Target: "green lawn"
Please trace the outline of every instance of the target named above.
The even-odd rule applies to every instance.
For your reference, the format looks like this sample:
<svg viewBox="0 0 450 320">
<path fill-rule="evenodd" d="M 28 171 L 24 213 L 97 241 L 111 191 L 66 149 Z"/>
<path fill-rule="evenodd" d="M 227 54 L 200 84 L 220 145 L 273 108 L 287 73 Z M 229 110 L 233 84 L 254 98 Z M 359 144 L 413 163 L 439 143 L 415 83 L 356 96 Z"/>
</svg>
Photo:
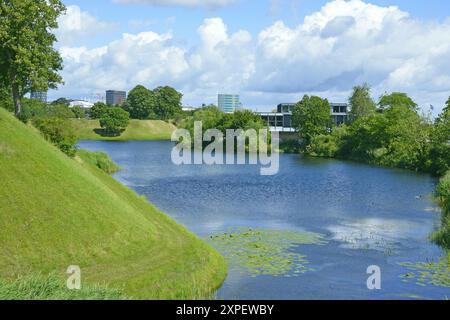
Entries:
<svg viewBox="0 0 450 320">
<path fill-rule="evenodd" d="M 106 137 L 99 134 L 95 131 L 101 128 L 98 120 L 74 119 L 71 121 L 80 140 L 115 140 L 119 141 L 132 140 L 170 140 L 172 133 L 176 128 L 174 125 L 160 120 L 130 120 L 130 123 L 127 129 L 118 137 Z"/>
<path fill-rule="evenodd" d="M 37 274 L 58 274 L 64 279 L 68 265 L 80 265 L 82 273 L 82 285 L 106 285 L 110 288 L 122 290 L 127 297 L 150 299 L 165 299 L 206 298 L 221 284 L 226 274 L 226 264 L 222 256 L 200 239 L 153 206 L 144 198 L 124 186 L 102 171 L 79 158 L 70 159 L 49 143 L 45 141 L 35 129 L 20 122 L 4 109 L 0 110 L 0 278 L 13 281 L 16 277 Z"/>
</svg>

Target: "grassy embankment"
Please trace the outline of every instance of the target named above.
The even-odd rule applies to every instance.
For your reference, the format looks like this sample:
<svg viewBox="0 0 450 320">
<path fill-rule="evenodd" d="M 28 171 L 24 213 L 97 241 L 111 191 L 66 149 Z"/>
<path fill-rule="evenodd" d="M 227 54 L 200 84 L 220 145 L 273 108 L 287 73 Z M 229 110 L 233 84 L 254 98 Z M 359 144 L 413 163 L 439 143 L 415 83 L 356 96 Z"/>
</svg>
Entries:
<svg viewBox="0 0 450 320">
<path fill-rule="evenodd" d="M 81 266 L 82 284 L 85 288 L 99 284 L 121 290 L 127 297 L 149 299 L 207 298 L 222 282 L 226 274 L 226 265 L 223 258 L 207 244 L 151 205 L 147 200 L 121 184 L 98 168 L 80 158 L 70 159 L 41 137 L 37 130 L 18 121 L 7 111 L 0 109 L 0 277 L 10 282 L 20 276 L 40 274 L 44 276 L 54 274 L 61 277 L 63 282 L 66 277 L 65 272 L 69 265 Z M 20 297 L 19 293 L 11 290 L 9 297 Z M 0 281 L 0 285 L 5 293 L 5 282 Z M 36 294 L 37 298 L 47 296 Z"/>
<path fill-rule="evenodd" d="M 433 236 L 433 240 L 444 247 L 450 250 L 450 171 L 443 177 L 442 177 L 436 190 L 436 195 L 442 207 L 442 222 L 440 230 L 436 232 Z"/>
<path fill-rule="evenodd" d="M 174 125 L 160 120 L 130 120 L 130 123 L 126 130 L 118 137 L 110 137 L 101 135 L 101 128 L 98 120 L 74 119 L 71 121 L 76 133 L 80 140 L 111 140 L 115 141 L 138 140 L 170 140 L 172 133 L 176 128 Z"/>
</svg>

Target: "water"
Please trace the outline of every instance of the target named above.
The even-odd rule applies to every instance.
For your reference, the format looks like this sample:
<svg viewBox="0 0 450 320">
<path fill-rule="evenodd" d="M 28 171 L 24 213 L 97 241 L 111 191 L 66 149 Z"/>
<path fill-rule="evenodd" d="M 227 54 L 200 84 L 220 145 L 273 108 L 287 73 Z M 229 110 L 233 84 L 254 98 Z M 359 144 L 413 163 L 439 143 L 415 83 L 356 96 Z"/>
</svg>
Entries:
<svg viewBox="0 0 450 320">
<path fill-rule="evenodd" d="M 173 144 L 165 141 L 122 142 L 82 141 L 79 146 L 86 149 L 105 151 L 124 169 L 114 176 L 121 182 L 147 197 L 150 201 L 177 221 L 202 237 L 227 231 L 230 227 L 259 227 L 280 230 L 294 230 L 316 232 L 325 235 L 326 245 L 303 245 L 295 249 L 305 255 L 314 271 L 295 277 L 276 277 L 268 275 L 252 277 L 244 272 L 232 269 L 222 287 L 217 292 L 218 299 L 407 299 L 411 298 L 440 299 L 450 296 L 450 288 L 431 285 L 422 286 L 413 281 L 403 282 L 401 276 L 408 273 L 408 269 L 398 263 L 436 261 L 444 254 L 440 248 L 428 241 L 429 234 L 439 226 L 440 217 L 435 205 L 428 199 L 436 184 L 435 178 L 406 171 L 374 167 L 362 164 L 332 160 L 307 158 L 296 155 L 280 155 L 280 172 L 274 176 L 260 176 L 258 166 L 176 166 L 171 163 L 170 154 Z M 382 273 L 382 290 L 368 290 L 366 268 L 371 265 L 379 265 Z"/>
</svg>

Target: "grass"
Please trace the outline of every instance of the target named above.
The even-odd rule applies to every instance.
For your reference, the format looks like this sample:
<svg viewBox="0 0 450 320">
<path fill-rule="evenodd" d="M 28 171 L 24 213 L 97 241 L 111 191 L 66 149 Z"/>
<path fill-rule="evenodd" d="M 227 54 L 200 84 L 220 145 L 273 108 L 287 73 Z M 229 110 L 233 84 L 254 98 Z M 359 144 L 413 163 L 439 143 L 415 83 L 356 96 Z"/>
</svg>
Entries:
<svg viewBox="0 0 450 320">
<path fill-rule="evenodd" d="M 436 196 L 442 208 L 442 221 L 440 229 L 432 235 L 432 239 L 437 243 L 445 248 L 450 252 L 450 170 L 446 175 L 442 177 L 436 189 Z"/>
<path fill-rule="evenodd" d="M 37 130 L 18 121 L 7 111 L 0 108 L 0 278 L 11 280 L 31 274 L 53 274 L 64 277 L 68 265 L 80 265 L 82 276 L 82 285 L 93 285 L 102 283 L 113 289 L 119 288 L 129 297 L 139 299 L 193 299 L 208 298 L 220 286 L 226 275 L 226 263 L 223 257 L 210 246 L 150 204 L 147 200 L 121 184 L 104 172 L 81 158 L 71 159 L 43 139 Z"/>
<path fill-rule="evenodd" d="M 80 140 L 112 140 L 116 141 L 139 140 L 170 140 L 172 133 L 176 128 L 174 125 L 160 120 L 130 120 L 130 123 L 126 130 L 119 136 L 115 137 L 110 137 L 101 135 L 101 128 L 98 120 L 76 119 L 72 119 L 71 122 Z"/>
<path fill-rule="evenodd" d="M 80 160 L 90 164 L 93 166 L 97 167 L 106 173 L 111 174 L 115 173 L 121 170 L 121 169 L 109 156 L 109 155 L 103 152 L 92 152 L 84 149 L 78 149 L 77 154 Z"/>
<path fill-rule="evenodd" d="M 118 289 L 112 289 L 104 285 L 85 286 L 78 290 L 69 290 L 65 282 L 60 277 L 51 274 L 46 276 L 38 274 L 34 274 L 23 277 L 21 277 L 13 281 L 0 280 L 0 300 L 124 300 L 128 298 Z"/>
</svg>

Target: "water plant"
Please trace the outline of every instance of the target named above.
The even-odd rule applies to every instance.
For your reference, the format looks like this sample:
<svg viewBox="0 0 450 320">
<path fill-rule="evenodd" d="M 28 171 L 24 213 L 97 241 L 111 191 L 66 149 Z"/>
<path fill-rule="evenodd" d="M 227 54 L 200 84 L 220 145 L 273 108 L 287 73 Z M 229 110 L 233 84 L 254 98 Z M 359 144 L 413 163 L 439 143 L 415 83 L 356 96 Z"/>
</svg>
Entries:
<svg viewBox="0 0 450 320">
<path fill-rule="evenodd" d="M 243 272 L 248 272 L 251 276 L 266 275 L 291 277 L 315 270 L 306 266 L 310 264 L 305 255 L 298 253 L 295 249 L 301 245 L 322 244 L 325 242 L 322 235 L 316 233 L 280 230 L 263 229 L 259 228 L 255 229 L 239 227 L 241 228 L 231 228 L 226 232 L 221 234 L 210 236 L 209 240 L 212 245 L 227 258 L 231 268 Z"/>
<path fill-rule="evenodd" d="M 399 264 L 409 269 L 407 273 L 401 276 L 403 282 L 407 282 L 414 281 L 417 285 L 424 286 L 431 285 L 450 288 L 450 259 L 448 256 L 440 258 L 438 262 L 420 262 L 416 263 L 410 262 L 404 262 Z"/>
</svg>

